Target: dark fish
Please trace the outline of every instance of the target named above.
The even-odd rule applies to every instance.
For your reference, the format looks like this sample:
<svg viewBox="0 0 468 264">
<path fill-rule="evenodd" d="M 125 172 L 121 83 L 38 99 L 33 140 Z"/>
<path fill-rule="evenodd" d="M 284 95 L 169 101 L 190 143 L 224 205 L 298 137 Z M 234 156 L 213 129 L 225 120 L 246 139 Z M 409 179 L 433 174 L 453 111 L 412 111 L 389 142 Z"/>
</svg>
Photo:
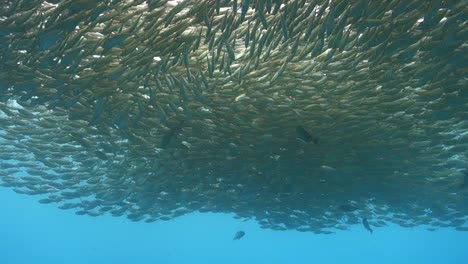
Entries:
<svg viewBox="0 0 468 264">
<path fill-rule="evenodd" d="M 95 151 L 96 157 L 97 157 L 102 160 L 107 161 L 108 159 L 105 153 L 102 152 L 98 150 Z"/>
<path fill-rule="evenodd" d="M 296 129 L 296 131 L 297 139 L 307 143 L 312 142 L 315 144 L 318 144 L 318 140 L 315 138 L 301 126 L 297 126 Z"/>
<path fill-rule="evenodd" d="M 80 136 L 79 134 L 74 132 L 70 132 L 70 136 L 76 141 L 83 147 L 88 149 L 91 148 L 90 144 L 85 140 L 81 138 L 81 134 Z"/>
<path fill-rule="evenodd" d="M 343 205 L 339 205 L 338 208 L 340 211 L 347 212 L 352 212 L 358 209 L 358 208 L 350 204 L 341 204 Z"/>
<path fill-rule="evenodd" d="M 239 231 L 237 232 L 236 232 L 234 237 L 233 240 L 238 240 L 244 236 L 245 234 L 245 232 L 243 231 Z"/>
<path fill-rule="evenodd" d="M 468 167 L 466 170 L 465 168 L 463 182 L 462 184 L 462 187 L 467 187 L 468 185 Z"/>
<path fill-rule="evenodd" d="M 363 226 L 364 226 L 372 235 L 373 231 L 370 226 L 366 218 L 363 218 L 362 221 Z"/>
<path fill-rule="evenodd" d="M 164 149 L 167 148 L 170 142 L 176 135 L 178 133 L 181 131 L 184 121 L 183 120 L 180 124 L 172 128 L 162 137 L 160 145 L 160 148 Z"/>
</svg>

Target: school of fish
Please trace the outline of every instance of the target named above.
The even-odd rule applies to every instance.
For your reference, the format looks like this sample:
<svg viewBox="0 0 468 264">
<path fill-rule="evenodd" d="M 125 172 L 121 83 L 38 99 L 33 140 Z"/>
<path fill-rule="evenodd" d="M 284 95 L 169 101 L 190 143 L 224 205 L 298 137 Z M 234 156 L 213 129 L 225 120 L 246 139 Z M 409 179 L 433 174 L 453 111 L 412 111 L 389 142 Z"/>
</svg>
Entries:
<svg viewBox="0 0 468 264">
<path fill-rule="evenodd" d="M 363 0 L 236 0 L 169 0 L 3 0 L 0 10 L 0 183 L 18 193 L 39 196 L 39 203 L 55 203 L 59 209 L 72 209 L 79 215 L 99 216 L 104 214 L 148 222 L 167 220 L 195 211 L 231 213 L 241 220 L 255 219 L 263 229 L 306 231 L 327 234 L 348 229 L 364 220 L 368 230 L 391 223 L 405 227 L 424 226 L 431 231 L 445 226 L 468 232 L 468 1 L 393 0 L 385 1 Z"/>
</svg>

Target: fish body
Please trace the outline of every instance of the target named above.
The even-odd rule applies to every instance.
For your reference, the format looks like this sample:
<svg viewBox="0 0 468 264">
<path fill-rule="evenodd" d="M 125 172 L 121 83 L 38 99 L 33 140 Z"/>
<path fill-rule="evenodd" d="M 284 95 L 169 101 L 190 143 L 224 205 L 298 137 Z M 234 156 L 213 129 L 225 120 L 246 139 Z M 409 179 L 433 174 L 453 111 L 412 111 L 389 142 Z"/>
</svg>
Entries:
<svg viewBox="0 0 468 264">
<path fill-rule="evenodd" d="M 367 229 L 372 235 L 373 231 L 370 226 L 368 222 L 367 218 L 363 218 L 362 221 L 362 223 L 366 230 Z"/>
<path fill-rule="evenodd" d="M 468 168 L 467 169 L 466 168 L 464 172 L 463 185 L 462 183 L 463 187 L 467 187 L 468 185 Z"/>
<path fill-rule="evenodd" d="M 181 131 L 183 123 L 183 120 L 180 124 L 172 128 L 162 137 L 160 145 L 160 148 L 164 149 L 167 148 L 171 140 Z"/>
<path fill-rule="evenodd" d="M 358 209 L 356 206 L 349 204 L 341 204 L 343 205 L 339 205 L 338 208 L 340 211 L 347 212 L 352 212 Z"/>
<path fill-rule="evenodd" d="M 232 239 L 234 240 L 238 240 L 242 238 L 245 234 L 245 232 L 243 231 L 237 231 L 235 234 L 234 238 Z"/>
<path fill-rule="evenodd" d="M 302 141 L 306 143 L 313 142 L 314 144 L 318 144 L 318 140 L 311 135 L 305 128 L 301 126 L 297 126 L 296 129 L 296 133 L 297 139 Z"/>
</svg>

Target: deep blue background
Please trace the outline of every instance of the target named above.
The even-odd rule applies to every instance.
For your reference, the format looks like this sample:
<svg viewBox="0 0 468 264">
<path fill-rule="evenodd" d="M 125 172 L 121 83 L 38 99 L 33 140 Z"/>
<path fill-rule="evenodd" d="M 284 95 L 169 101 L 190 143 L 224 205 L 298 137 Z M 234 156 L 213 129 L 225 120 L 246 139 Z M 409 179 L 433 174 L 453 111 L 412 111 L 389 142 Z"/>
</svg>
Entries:
<svg viewBox="0 0 468 264">
<path fill-rule="evenodd" d="M 389 226 L 375 229 L 372 235 L 359 225 L 349 230 L 330 235 L 318 235 L 293 231 L 274 231 L 261 229 L 254 221 L 241 222 L 229 215 L 217 214 L 191 214 L 165 222 L 156 222 L 149 224 L 142 222 L 133 223 L 125 218 L 77 216 L 73 211 L 63 211 L 52 205 L 45 205 L 37 203 L 38 197 L 20 195 L 7 188 L 0 188 L 0 264 L 39 263 L 55 264 L 130 263 L 236 263 L 266 263 L 270 264 L 283 263 L 413 263 L 468 263 L 468 233 L 446 229 L 430 232 L 422 228 L 403 228 L 396 226 Z M 241 240 L 233 241 L 233 234 L 239 230 L 243 230 L 247 233 Z"/>
</svg>

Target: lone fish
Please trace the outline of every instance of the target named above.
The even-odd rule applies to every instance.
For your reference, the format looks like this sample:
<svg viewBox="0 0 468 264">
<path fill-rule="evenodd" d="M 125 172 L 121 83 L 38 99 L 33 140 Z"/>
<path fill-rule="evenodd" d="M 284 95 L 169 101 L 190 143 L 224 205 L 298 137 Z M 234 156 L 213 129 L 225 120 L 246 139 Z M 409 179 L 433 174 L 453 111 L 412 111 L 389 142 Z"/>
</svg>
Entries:
<svg viewBox="0 0 468 264">
<path fill-rule="evenodd" d="M 234 240 L 238 240 L 244 236 L 245 234 L 245 232 L 243 231 L 237 231 L 235 234 L 235 235 L 233 239 Z"/>
<path fill-rule="evenodd" d="M 164 149 L 167 148 L 171 140 L 172 139 L 180 132 L 184 123 L 184 121 L 181 121 L 178 125 L 172 128 L 162 137 L 160 145 L 160 148 Z"/>
<path fill-rule="evenodd" d="M 300 126 L 298 126 L 297 125 L 296 130 L 297 139 L 302 141 L 306 143 L 311 142 L 311 140 L 314 144 L 318 144 L 318 140 L 312 136 L 309 132 L 306 131 L 304 127 Z"/>
<path fill-rule="evenodd" d="M 363 218 L 362 221 L 363 226 L 364 226 L 372 235 L 373 231 L 370 226 L 366 218 Z"/>
<path fill-rule="evenodd" d="M 352 212 L 358 209 L 356 206 L 349 204 L 341 204 L 343 205 L 339 205 L 338 208 L 340 211 L 347 212 Z"/>
<path fill-rule="evenodd" d="M 468 168 L 466 169 L 465 169 L 464 173 L 464 177 L 462 185 L 462 187 L 467 187 L 468 185 Z"/>
</svg>

